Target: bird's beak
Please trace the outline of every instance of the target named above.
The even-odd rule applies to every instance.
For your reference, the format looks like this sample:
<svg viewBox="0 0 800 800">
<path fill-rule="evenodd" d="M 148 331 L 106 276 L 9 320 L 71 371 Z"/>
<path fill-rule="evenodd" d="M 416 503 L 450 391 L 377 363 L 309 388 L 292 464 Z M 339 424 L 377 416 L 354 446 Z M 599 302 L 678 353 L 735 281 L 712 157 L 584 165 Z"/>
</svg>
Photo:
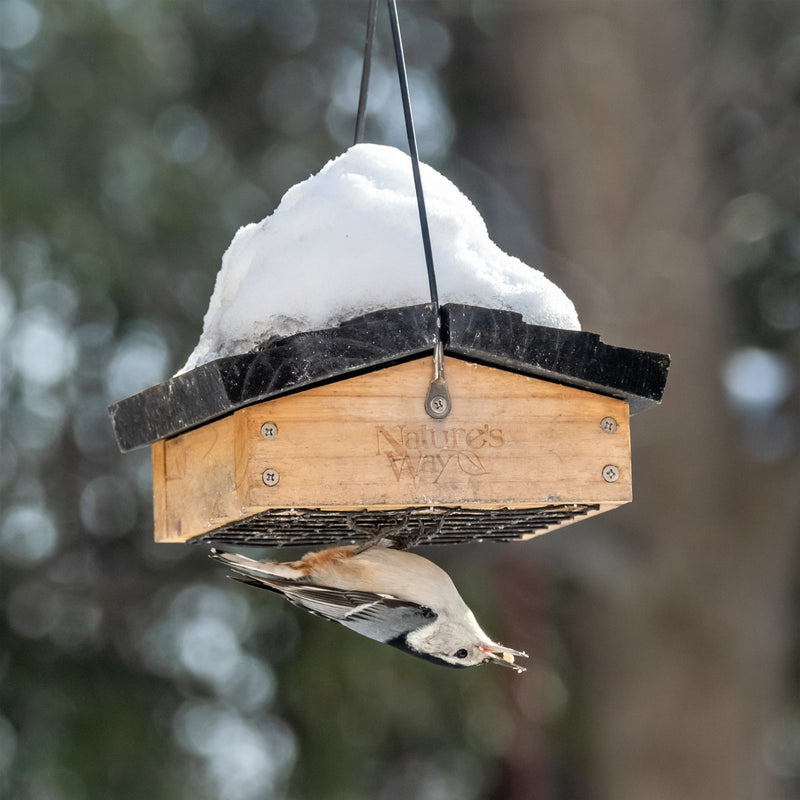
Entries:
<svg viewBox="0 0 800 800">
<path fill-rule="evenodd" d="M 528 658 L 528 654 L 523 651 L 519 651 L 493 643 L 486 645 L 480 645 L 480 650 L 486 654 L 485 662 L 495 663 L 515 670 L 519 673 L 526 671 L 525 667 L 515 663 L 515 657 L 523 657 Z"/>
</svg>

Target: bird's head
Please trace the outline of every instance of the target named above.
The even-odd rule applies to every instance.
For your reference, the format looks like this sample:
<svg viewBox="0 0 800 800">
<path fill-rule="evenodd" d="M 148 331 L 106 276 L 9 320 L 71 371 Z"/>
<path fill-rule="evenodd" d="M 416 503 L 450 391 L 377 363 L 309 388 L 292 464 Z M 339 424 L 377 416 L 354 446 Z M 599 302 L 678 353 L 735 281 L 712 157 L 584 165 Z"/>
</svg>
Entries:
<svg viewBox="0 0 800 800">
<path fill-rule="evenodd" d="M 438 620 L 429 625 L 405 635 L 402 642 L 391 642 L 414 655 L 444 665 L 458 668 L 476 666 L 485 663 L 497 664 L 514 669 L 519 673 L 526 672 L 526 668 L 516 663 L 515 657 L 528 657 L 526 653 L 496 643 L 489 639 L 476 623 L 456 626 L 443 624 Z"/>
</svg>

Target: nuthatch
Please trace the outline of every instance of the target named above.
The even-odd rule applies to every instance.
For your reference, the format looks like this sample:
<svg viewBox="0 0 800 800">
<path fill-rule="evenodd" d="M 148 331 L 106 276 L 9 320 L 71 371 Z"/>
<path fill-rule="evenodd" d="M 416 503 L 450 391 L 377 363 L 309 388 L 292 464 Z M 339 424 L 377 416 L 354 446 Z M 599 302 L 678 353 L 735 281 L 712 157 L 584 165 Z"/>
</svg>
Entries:
<svg viewBox="0 0 800 800">
<path fill-rule="evenodd" d="M 281 594 L 294 604 L 312 613 L 337 622 L 358 633 L 438 664 L 455 667 L 475 666 L 486 662 L 504 665 L 523 673 L 526 669 L 514 662 L 514 657 L 528 654 L 494 643 L 482 630 L 445 571 L 419 555 L 380 546 L 364 549 L 342 546 L 308 553 L 298 561 L 288 562 L 259 561 L 213 548 L 210 555 L 230 567 L 234 579 Z"/>
</svg>

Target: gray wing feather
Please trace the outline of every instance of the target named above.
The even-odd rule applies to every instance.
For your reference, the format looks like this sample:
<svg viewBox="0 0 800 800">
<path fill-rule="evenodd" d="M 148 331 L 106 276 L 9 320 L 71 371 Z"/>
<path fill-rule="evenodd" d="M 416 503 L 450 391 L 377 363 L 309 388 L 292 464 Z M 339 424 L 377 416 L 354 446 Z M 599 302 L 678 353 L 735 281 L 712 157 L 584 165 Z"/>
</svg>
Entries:
<svg viewBox="0 0 800 800">
<path fill-rule="evenodd" d="M 367 637 L 383 642 L 390 642 L 400 638 L 413 631 L 426 626 L 435 621 L 438 615 L 428 607 L 390 597 L 385 597 L 353 612 L 340 622 L 346 627 Z"/>
<path fill-rule="evenodd" d="M 389 595 L 358 591 L 351 591 L 299 583 L 278 577 L 249 574 L 245 576 L 231 576 L 242 582 L 259 586 L 281 593 L 292 603 L 312 613 L 337 622 L 354 631 L 369 638 L 383 642 L 390 641 L 432 623 L 439 616 L 430 608 Z"/>
</svg>

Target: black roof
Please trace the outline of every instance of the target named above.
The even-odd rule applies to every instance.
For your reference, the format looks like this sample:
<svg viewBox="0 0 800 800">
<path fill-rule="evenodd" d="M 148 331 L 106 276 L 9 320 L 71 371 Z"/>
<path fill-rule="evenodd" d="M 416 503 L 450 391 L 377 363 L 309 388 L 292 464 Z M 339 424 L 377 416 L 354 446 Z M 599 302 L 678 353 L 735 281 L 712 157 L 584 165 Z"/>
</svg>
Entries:
<svg viewBox="0 0 800 800">
<path fill-rule="evenodd" d="M 180 374 L 109 407 L 109 414 L 120 449 L 125 452 L 184 432 L 251 404 L 405 361 L 432 351 L 435 343 L 435 317 L 429 304 L 375 311 L 349 320 L 331 328 L 301 333 L 264 343 L 251 352 L 221 358 Z M 441 307 L 444 354 L 627 400 L 632 414 L 661 402 L 670 361 L 668 355 L 604 345 L 597 334 L 526 324 L 519 313 L 451 303 Z"/>
</svg>

